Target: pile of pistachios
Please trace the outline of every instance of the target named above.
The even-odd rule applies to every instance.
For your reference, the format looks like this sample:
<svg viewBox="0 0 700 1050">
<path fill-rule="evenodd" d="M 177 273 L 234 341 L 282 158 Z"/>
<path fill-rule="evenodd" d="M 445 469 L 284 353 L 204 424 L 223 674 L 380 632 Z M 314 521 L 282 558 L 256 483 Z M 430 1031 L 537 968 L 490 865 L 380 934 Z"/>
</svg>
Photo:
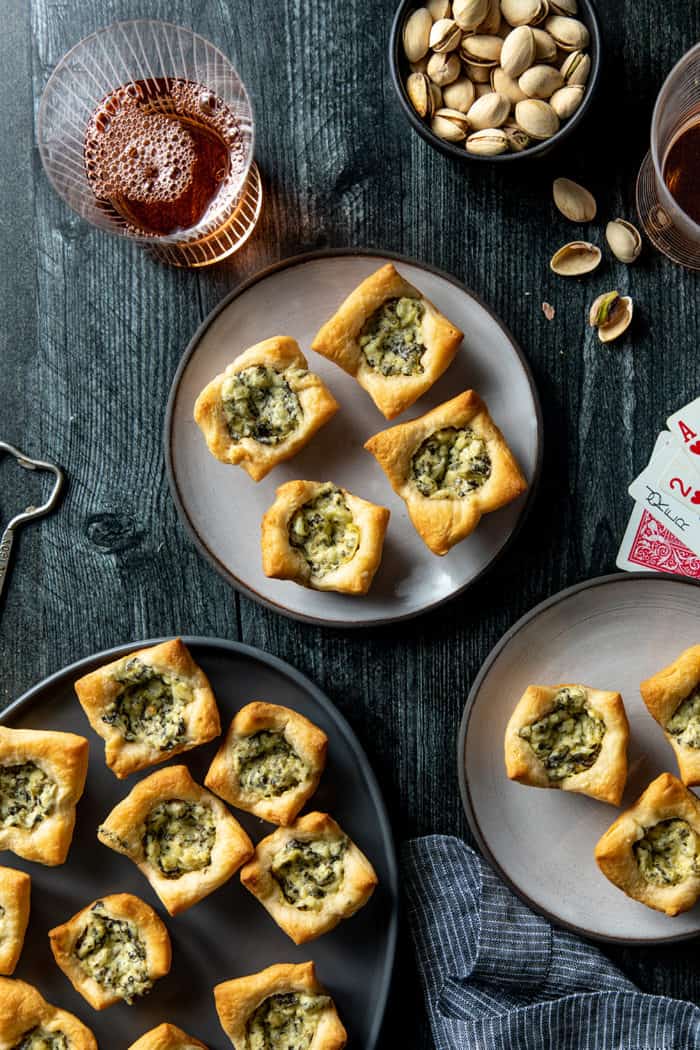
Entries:
<svg viewBox="0 0 700 1050">
<path fill-rule="evenodd" d="M 464 146 L 470 154 L 492 157 L 509 151 L 518 152 L 553 137 L 582 104 L 590 71 L 589 30 L 577 16 L 577 0 L 427 0 L 426 5 L 412 11 L 403 27 L 403 49 L 411 71 L 405 82 L 406 93 L 415 111 L 441 139 Z"/>
</svg>

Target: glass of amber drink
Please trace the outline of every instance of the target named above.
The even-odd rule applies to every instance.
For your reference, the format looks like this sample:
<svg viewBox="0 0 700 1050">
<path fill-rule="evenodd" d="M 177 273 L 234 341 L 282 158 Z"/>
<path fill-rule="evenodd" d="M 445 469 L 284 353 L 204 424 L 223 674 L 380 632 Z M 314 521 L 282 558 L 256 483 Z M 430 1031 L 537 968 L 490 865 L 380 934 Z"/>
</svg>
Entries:
<svg viewBox="0 0 700 1050">
<path fill-rule="evenodd" d="M 164 261 L 177 266 L 198 267 L 218 262 L 239 249 L 254 231 L 262 203 L 261 177 L 253 160 L 254 124 L 249 97 L 233 65 L 214 45 L 186 28 L 146 19 L 116 23 L 80 41 L 55 68 L 42 95 L 38 118 L 38 143 L 44 167 L 54 188 L 73 210 L 93 225 L 146 246 Z"/>
<path fill-rule="evenodd" d="M 651 147 L 642 165 L 637 182 L 637 208 L 644 230 L 654 245 L 673 261 L 691 269 L 700 270 L 700 43 L 681 59 L 668 76 L 657 99 L 652 120 Z"/>
</svg>

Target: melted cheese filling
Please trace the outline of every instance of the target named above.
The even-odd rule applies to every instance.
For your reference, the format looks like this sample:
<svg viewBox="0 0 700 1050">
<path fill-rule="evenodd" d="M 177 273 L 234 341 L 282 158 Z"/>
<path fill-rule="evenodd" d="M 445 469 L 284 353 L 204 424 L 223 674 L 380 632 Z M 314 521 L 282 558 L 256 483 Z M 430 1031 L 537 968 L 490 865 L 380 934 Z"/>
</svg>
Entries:
<svg viewBox="0 0 700 1050">
<path fill-rule="evenodd" d="M 16 827 L 28 830 L 32 830 L 53 812 L 55 804 L 58 786 L 52 778 L 33 762 L 29 761 L 21 764 L 0 766 L 0 827 Z"/>
<path fill-rule="evenodd" d="M 411 459 L 411 479 L 421 494 L 429 499 L 448 499 L 463 498 L 482 486 L 489 478 L 492 467 L 485 441 L 469 428 L 447 427 L 436 431 L 424 440 Z"/>
<path fill-rule="evenodd" d="M 26 1033 L 19 1042 L 11 1050 L 70 1050 L 71 1045 L 63 1032 L 59 1030 L 49 1031 L 43 1027 L 39 1026 Z"/>
<path fill-rule="evenodd" d="M 633 845 L 633 851 L 640 871 L 646 881 L 661 886 L 676 885 L 688 878 L 700 874 L 697 837 L 690 825 L 683 819 L 671 819 L 660 822 L 645 830 L 643 837 Z"/>
<path fill-rule="evenodd" d="M 409 376 L 422 374 L 424 370 L 421 359 L 426 350 L 422 337 L 421 326 L 425 308 L 420 299 L 404 297 L 389 299 L 367 320 L 359 339 L 359 345 L 367 363 L 372 370 L 384 376 Z"/>
<path fill-rule="evenodd" d="M 209 865 L 216 836 L 216 828 L 211 806 L 178 799 L 171 799 L 160 803 L 151 810 L 146 820 L 143 844 L 145 855 L 151 865 L 157 868 L 167 878 L 175 879 L 188 872 L 201 870 Z"/>
<path fill-rule="evenodd" d="M 547 714 L 519 730 L 520 737 L 526 741 L 544 766 L 550 780 L 560 780 L 589 768 L 595 763 L 600 753 L 606 729 L 605 724 L 586 704 L 587 694 L 583 689 L 566 687 L 558 691 Z"/>
<path fill-rule="evenodd" d="M 322 907 L 324 898 L 340 889 L 344 876 L 344 857 L 348 844 L 345 838 L 321 838 L 309 841 L 291 840 L 272 858 L 270 870 L 273 877 L 277 882 L 286 901 L 301 911 L 318 911 Z"/>
<path fill-rule="evenodd" d="M 283 441 L 299 424 L 302 414 L 301 406 L 297 396 L 289 385 L 288 379 L 304 377 L 307 373 L 301 369 L 287 369 L 284 374 L 264 365 L 256 365 L 226 377 L 222 385 L 222 404 L 229 433 L 234 441 L 239 441 L 243 438 L 251 438 L 262 444 L 274 446 Z"/>
<path fill-rule="evenodd" d="M 187 735 L 185 708 L 194 699 L 190 685 L 177 676 L 166 673 L 158 673 L 134 656 L 114 673 L 114 677 L 121 687 L 117 696 L 107 708 L 102 716 L 102 721 L 117 728 L 126 741 L 141 741 L 158 750 L 168 751 L 185 741 Z"/>
<path fill-rule="evenodd" d="M 249 795 L 265 798 L 277 797 L 297 787 L 309 778 L 309 770 L 307 766 L 290 744 L 283 733 L 271 730 L 264 730 L 237 740 L 234 746 L 234 764 L 242 789 Z"/>
<path fill-rule="evenodd" d="M 288 533 L 291 546 L 300 551 L 311 569 L 312 576 L 322 577 L 350 561 L 357 551 L 360 539 L 360 531 L 341 491 L 330 485 L 324 487 L 317 496 L 298 509 L 291 517 Z"/>
<path fill-rule="evenodd" d="M 135 999 L 145 995 L 151 990 L 153 983 L 147 972 L 147 958 L 145 945 L 134 922 L 111 917 L 99 901 L 93 908 L 86 926 L 75 944 L 74 952 L 82 971 L 105 989 L 112 992 L 131 1005 Z"/>
<path fill-rule="evenodd" d="M 253 1013 L 247 1023 L 247 1050 L 308 1050 L 316 1032 L 322 1010 L 329 1004 L 329 998 L 325 996 L 296 993 L 269 996 Z"/>
<path fill-rule="evenodd" d="M 693 749 L 700 749 L 700 688 L 696 688 L 678 707 L 665 727 L 668 733 L 675 737 L 679 745 Z"/>
</svg>

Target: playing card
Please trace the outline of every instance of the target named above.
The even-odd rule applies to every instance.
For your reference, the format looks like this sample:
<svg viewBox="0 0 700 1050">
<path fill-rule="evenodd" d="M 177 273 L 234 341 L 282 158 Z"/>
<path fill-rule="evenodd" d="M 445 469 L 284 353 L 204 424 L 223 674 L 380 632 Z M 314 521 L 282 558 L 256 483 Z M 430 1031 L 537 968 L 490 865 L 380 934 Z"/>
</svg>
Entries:
<svg viewBox="0 0 700 1050">
<path fill-rule="evenodd" d="M 700 579 L 700 558 L 659 521 L 653 515 L 643 503 L 636 503 L 623 539 L 616 562 L 619 568 L 626 571 L 634 571 L 665 572 Z"/>
<path fill-rule="evenodd" d="M 700 396 L 670 416 L 667 421 L 670 432 L 679 441 L 689 459 L 700 468 Z"/>
<path fill-rule="evenodd" d="M 694 471 L 685 466 L 685 479 L 668 470 L 670 464 L 675 462 L 675 449 L 668 434 L 662 433 L 658 438 L 651 458 L 646 468 L 630 485 L 628 491 L 635 500 L 645 505 L 655 518 L 695 553 L 700 554 L 700 506 L 692 503 L 696 488 L 692 483 Z"/>
</svg>

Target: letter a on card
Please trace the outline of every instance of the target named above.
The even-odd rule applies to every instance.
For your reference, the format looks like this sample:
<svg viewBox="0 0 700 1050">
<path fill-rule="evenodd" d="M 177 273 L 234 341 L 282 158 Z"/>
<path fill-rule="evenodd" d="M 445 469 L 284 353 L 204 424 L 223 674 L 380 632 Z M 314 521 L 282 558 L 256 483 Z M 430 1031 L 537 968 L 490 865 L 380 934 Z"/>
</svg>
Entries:
<svg viewBox="0 0 700 1050">
<path fill-rule="evenodd" d="M 697 398 L 686 406 L 675 413 L 668 418 L 667 424 L 673 436 L 681 445 L 690 459 L 696 466 L 700 466 L 700 398 Z"/>
</svg>

